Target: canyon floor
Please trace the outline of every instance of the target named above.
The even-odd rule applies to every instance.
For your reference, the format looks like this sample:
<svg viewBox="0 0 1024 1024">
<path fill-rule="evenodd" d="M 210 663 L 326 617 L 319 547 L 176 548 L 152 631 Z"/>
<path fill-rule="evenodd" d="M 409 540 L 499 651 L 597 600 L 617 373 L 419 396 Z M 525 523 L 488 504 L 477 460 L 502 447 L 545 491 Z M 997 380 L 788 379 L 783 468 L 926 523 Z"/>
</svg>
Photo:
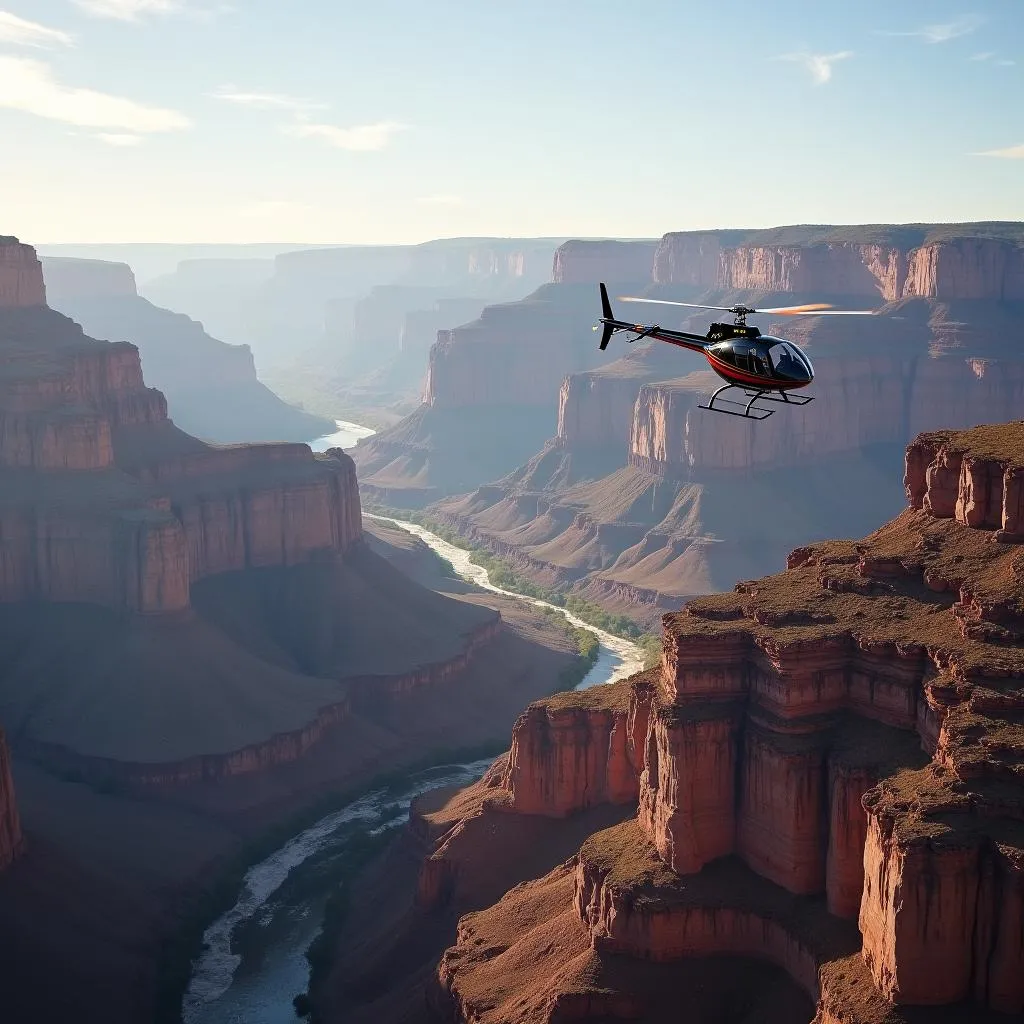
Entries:
<svg viewBox="0 0 1024 1024">
<path fill-rule="evenodd" d="M 563 629 L 521 603 L 483 595 L 443 575 L 436 557 L 405 534 L 369 527 L 366 534 L 371 553 L 413 572 L 419 581 L 471 609 L 500 606 L 503 625 L 500 634 L 480 649 L 469 668 L 446 681 L 386 699 L 333 725 L 301 759 L 254 773 L 147 794 L 71 781 L 20 755 L 15 743 L 14 774 L 28 852 L 0 877 L 0 964 L 0 996 L 11 1018 L 134 1024 L 151 1016 L 157 995 L 159 961 L 182 918 L 193 912 L 238 852 L 307 806 L 445 750 L 500 744 L 524 703 L 554 689 L 560 672 L 576 661 L 573 645 Z"/>
</svg>

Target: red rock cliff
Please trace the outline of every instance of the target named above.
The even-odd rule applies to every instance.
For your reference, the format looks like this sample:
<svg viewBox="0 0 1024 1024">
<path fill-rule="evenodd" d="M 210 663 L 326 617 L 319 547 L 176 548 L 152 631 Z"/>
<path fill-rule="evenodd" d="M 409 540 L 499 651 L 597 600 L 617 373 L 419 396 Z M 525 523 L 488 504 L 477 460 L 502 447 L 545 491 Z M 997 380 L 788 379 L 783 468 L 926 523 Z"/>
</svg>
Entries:
<svg viewBox="0 0 1024 1024">
<path fill-rule="evenodd" d="M 573 240 L 562 244 L 555 252 L 551 280 L 556 283 L 647 282 L 651 279 L 652 269 L 657 243 L 653 241 L 628 242 L 612 240 L 590 241 Z"/>
<path fill-rule="evenodd" d="M 9 308 L 44 306 L 46 302 L 44 285 L 39 262 L 32 247 L 21 243 L 13 236 L 0 236 L 0 309 Z"/>
<path fill-rule="evenodd" d="M 513 731 L 511 751 L 500 784 L 509 795 L 509 806 L 519 813 L 561 817 L 595 805 L 628 803 L 636 801 L 639 763 L 642 749 L 642 733 L 646 731 L 646 720 L 630 709 L 632 686 L 622 683 L 565 694 L 533 704 L 520 718 Z"/>
<path fill-rule="evenodd" d="M 676 232 L 664 236 L 655 257 L 653 277 L 654 284 L 751 291 L 757 293 L 800 293 L 830 297 L 847 296 L 892 302 L 909 296 L 950 300 L 983 299 L 1018 302 L 1024 295 L 1024 251 L 1015 225 L 972 225 L 968 224 L 870 228 L 861 227 L 811 228 L 785 227 L 761 231 Z"/>
<path fill-rule="evenodd" d="M 19 853 L 22 845 L 22 836 L 10 765 L 10 760 L 5 738 L 0 730 L 0 871 L 7 867 Z"/>
<path fill-rule="evenodd" d="M 989 1013 L 1024 1014 L 1024 781 L 1019 770 L 1024 751 L 1024 552 L 1017 529 L 1019 471 L 1024 467 L 1024 420 L 1004 425 L 922 435 L 907 450 L 906 485 L 911 508 L 864 540 L 824 542 L 793 551 L 786 572 L 689 603 L 681 613 L 666 616 L 662 665 L 651 686 L 632 686 L 624 721 L 646 737 L 640 759 L 638 821 L 592 836 L 574 861 L 460 922 L 459 943 L 445 954 L 439 970 L 440 987 L 461 1019 L 489 1020 L 486 989 L 512 961 L 530 965 L 530 1007 L 582 999 L 621 999 L 641 1012 L 656 996 L 602 967 L 607 954 L 667 962 L 710 953 L 754 955 L 777 963 L 818 1003 L 818 1024 L 906 1022 L 901 1006 L 950 1006 L 949 1021 L 990 1021 Z M 524 810 L 556 815 L 580 802 L 596 772 L 576 718 L 532 712 L 522 719 L 504 785 L 519 759 Z M 506 1020 L 555 1020 L 524 1007 L 517 1017 L 505 1004 Z M 568 970 L 590 948 L 585 976 Z M 563 938 L 544 944 L 553 928 Z"/>
<path fill-rule="evenodd" d="M 181 432 L 168 419 L 164 395 L 144 385 L 138 350 L 128 343 L 109 344 L 88 339 L 76 324 L 43 306 L 28 308 L 27 297 L 43 295 L 41 268 L 30 247 L 17 246 L 20 285 L 0 311 L 0 352 L 7 369 L 0 387 L 0 474 L 4 486 L 0 510 L 0 600 L 87 601 L 146 613 L 182 610 L 189 605 L 189 581 L 214 573 L 257 566 L 292 565 L 326 552 L 342 552 L 362 535 L 354 466 L 348 455 L 314 456 L 305 445 L 212 448 Z"/>
</svg>

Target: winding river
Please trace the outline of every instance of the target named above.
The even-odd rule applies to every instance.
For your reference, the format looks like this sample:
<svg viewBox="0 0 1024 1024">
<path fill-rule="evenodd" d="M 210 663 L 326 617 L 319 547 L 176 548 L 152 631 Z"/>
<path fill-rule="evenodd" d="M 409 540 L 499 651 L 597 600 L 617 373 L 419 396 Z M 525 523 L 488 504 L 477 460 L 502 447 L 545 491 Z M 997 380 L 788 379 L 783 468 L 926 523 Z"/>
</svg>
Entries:
<svg viewBox="0 0 1024 1024">
<path fill-rule="evenodd" d="M 353 838 L 395 828 L 407 821 L 410 803 L 417 795 L 439 786 L 469 783 L 482 776 L 492 759 L 462 764 L 438 765 L 412 776 L 397 789 L 376 789 L 316 822 L 247 872 L 236 904 L 206 929 L 202 954 L 194 961 L 191 980 L 183 1002 L 183 1024 L 282 1024 L 296 1020 L 291 1000 L 308 987 L 309 967 L 304 954 L 319 932 L 326 903 L 336 884 L 332 871 Z M 573 624 L 595 632 L 601 642 L 598 659 L 577 690 L 612 682 L 642 669 L 643 654 L 635 644 L 596 628 L 552 604 L 506 591 L 491 584 L 486 570 L 470 562 L 470 553 L 411 523 L 364 513 L 366 518 L 387 522 L 416 535 L 452 564 L 457 574 L 478 587 L 559 611 Z M 339 420 L 337 432 L 310 443 L 316 452 L 333 447 L 349 448 L 373 430 Z"/>
</svg>

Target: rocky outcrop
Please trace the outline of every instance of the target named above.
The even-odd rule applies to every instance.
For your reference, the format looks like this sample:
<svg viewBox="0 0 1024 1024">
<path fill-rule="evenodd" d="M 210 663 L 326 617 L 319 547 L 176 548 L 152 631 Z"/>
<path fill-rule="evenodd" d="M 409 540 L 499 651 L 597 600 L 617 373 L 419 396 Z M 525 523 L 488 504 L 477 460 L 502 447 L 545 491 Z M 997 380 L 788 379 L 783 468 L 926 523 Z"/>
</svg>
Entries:
<svg viewBox="0 0 1024 1024">
<path fill-rule="evenodd" d="M 0 309 L 4 309 L 45 306 L 46 296 L 38 259 L 32 247 L 21 243 L 14 236 L 0 236 Z"/>
<path fill-rule="evenodd" d="M 10 757 L 4 734 L 0 730 L 0 872 L 9 866 L 21 850 L 23 844 L 19 815 L 11 772 Z"/>
<path fill-rule="evenodd" d="M 634 745 L 636 710 L 631 713 L 629 703 L 631 687 L 616 685 L 568 694 L 533 704 L 521 717 L 513 730 L 511 752 L 500 783 L 509 795 L 509 806 L 519 813 L 560 817 L 600 804 L 630 804 L 637 799 L 639 755 Z"/>
<path fill-rule="evenodd" d="M 655 251 L 658 244 L 654 241 L 573 240 L 564 243 L 555 251 L 551 279 L 555 283 L 576 284 L 606 282 L 648 282 L 651 278 Z"/>
<path fill-rule="evenodd" d="M 943 1006 L 948 1021 L 980 1021 L 1024 1012 L 1024 784 L 1019 769 L 1024 750 L 1024 603 L 1020 548 L 1011 530 L 1017 471 L 1024 461 L 1024 421 L 999 426 L 921 435 L 907 450 L 905 480 L 910 509 L 863 540 L 821 542 L 792 551 L 786 572 L 690 602 L 681 612 L 666 616 L 661 669 L 630 686 L 623 735 L 640 771 L 638 819 L 591 837 L 571 862 L 460 923 L 458 940 L 439 965 L 440 1003 L 461 1020 L 490 1020 L 486 995 L 503 963 L 530 963 L 532 999 L 515 1012 L 492 990 L 508 1021 L 555 1021 L 543 1007 L 611 994 L 597 982 L 613 957 L 670 963 L 713 953 L 764 958 L 780 966 L 818 1005 L 817 1024 L 918 1021 L 901 1007 Z M 533 709 L 524 717 L 502 784 L 511 793 L 513 764 L 536 765 L 524 804 L 533 813 L 558 814 L 585 800 L 595 773 L 579 717 Z M 641 1013 L 658 995 L 619 972 L 611 989 Z M 586 975 L 568 972 L 569 960 L 587 957 Z"/>
</svg>

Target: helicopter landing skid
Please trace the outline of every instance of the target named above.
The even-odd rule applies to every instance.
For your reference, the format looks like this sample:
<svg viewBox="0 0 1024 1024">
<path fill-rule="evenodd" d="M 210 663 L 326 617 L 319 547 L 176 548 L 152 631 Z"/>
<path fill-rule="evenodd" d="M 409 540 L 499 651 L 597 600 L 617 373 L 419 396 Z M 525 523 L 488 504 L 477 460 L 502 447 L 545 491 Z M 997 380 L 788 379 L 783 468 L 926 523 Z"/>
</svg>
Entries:
<svg viewBox="0 0 1024 1024">
<path fill-rule="evenodd" d="M 796 406 L 803 406 L 814 400 L 814 396 L 798 396 L 791 399 L 784 391 L 748 390 L 740 385 L 726 384 L 715 391 L 707 405 L 698 405 L 699 408 L 724 414 L 757 421 L 763 420 L 774 414 L 774 410 L 766 410 L 755 407 L 754 403 L 759 399 L 775 403 Z M 745 403 L 735 402 L 726 399 L 719 399 L 720 394 L 734 388 L 743 391 L 744 396 L 750 400 Z M 724 405 L 742 408 L 742 412 L 720 407 Z M 719 404 L 715 405 L 717 399 Z"/>
</svg>

